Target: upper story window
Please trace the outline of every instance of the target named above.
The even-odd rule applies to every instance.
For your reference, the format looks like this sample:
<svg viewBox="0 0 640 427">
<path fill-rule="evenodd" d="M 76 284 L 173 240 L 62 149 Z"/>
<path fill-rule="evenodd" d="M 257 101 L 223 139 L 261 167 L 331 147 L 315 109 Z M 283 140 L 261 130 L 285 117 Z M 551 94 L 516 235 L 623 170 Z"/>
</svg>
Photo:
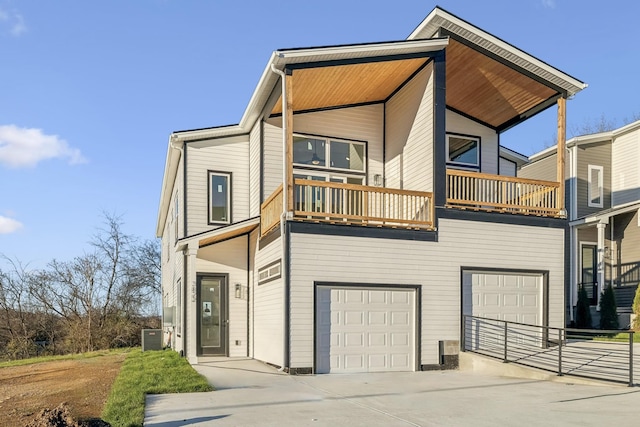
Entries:
<svg viewBox="0 0 640 427">
<path fill-rule="evenodd" d="M 209 224 L 229 224 L 231 221 L 231 173 L 208 171 L 208 187 L 209 191 L 208 204 L 208 218 Z"/>
<path fill-rule="evenodd" d="M 603 166 L 588 165 L 588 206 L 602 208 L 603 206 Z"/>
<path fill-rule="evenodd" d="M 293 143 L 293 161 L 295 165 L 321 169 L 330 169 L 364 173 L 366 170 L 366 145 L 364 142 L 350 141 L 328 138 L 314 136 L 314 137 L 295 135 Z"/>
<path fill-rule="evenodd" d="M 454 134 L 447 134 L 447 154 L 448 152 L 447 164 L 454 167 L 467 168 L 480 170 L 480 138 L 478 137 Z"/>
</svg>

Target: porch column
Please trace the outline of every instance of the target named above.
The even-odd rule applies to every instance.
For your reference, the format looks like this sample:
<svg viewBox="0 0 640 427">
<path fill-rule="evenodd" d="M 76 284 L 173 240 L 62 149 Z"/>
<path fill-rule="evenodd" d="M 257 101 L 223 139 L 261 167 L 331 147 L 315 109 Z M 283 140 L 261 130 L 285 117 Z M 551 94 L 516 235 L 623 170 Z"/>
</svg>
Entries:
<svg viewBox="0 0 640 427">
<path fill-rule="evenodd" d="M 566 217 L 565 200 L 565 164 L 566 130 L 566 98 L 562 97 L 557 100 L 558 107 L 557 122 L 558 133 L 557 138 L 557 182 L 559 183 L 557 203 L 561 213 Z"/>
<path fill-rule="evenodd" d="M 198 248 L 198 242 L 190 243 L 185 252 L 187 265 L 186 267 L 187 275 L 185 282 L 185 286 L 187 286 L 187 294 L 189 298 L 184 304 L 186 309 L 187 319 L 187 326 L 184 332 L 186 335 L 186 344 L 185 355 L 191 364 L 197 364 L 197 326 L 198 322 L 197 315 L 197 280 L 196 259 Z"/>
<path fill-rule="evenodd" d="M 597 223 L 597 282 L 598 286 L 597 304 L 599 308 L 601 294 L 604 290 L 605 278 L 604 259 L 605 237 L 605 231 L 607 223 L 603 221 Z"/>
<path fill-rule="evenodd" d="M 286 156 L 286 181 L 287 201 L 286 212 L 293 212 L 294 206 L 293 200 L 294 200 L 293 164 L 293 104 L 292 81 L 292 70 L 285 69 L 285 87 L 286 107 L 284 110 L 285 122 Z"/>
</svg>

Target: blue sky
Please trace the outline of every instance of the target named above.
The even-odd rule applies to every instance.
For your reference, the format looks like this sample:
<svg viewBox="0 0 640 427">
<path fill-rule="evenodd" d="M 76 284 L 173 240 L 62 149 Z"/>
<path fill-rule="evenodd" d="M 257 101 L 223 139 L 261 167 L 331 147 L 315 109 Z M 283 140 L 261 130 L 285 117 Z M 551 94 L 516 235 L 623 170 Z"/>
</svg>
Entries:
<svg viewBox="0 0 640 427">
<path fill-rule="evenodd" d="M 121 214 L 127 232 L 146 239 L 154 238 L 158 204 L 168 137 L 172 131 L 238 123 L 272 51 L 279 48 L 395 40 L 404 39 L 437 4 L 464 19 L 589 84 L 587 88 L 568 103 L 567 119 L 569 130 L 603 115 L 618 125 L 640 111 L 640 95 L 637 80 L 640 48 L 637 27 L 640 5 L 631 1 L 507 0 L 475 0 L 405 1 L 401 0 L 233 1 L 140 0 L 136 1 L 72 1 L 0 0 L 0 252 L 37 268 L 53 259 L 66 260 L 89 250 L 87 243 L 100 225 L 102 211 Z M 555 108 L 504 134 L 501 141 L 508 147 L 529 155 L 550 144 L 555 132 Z"/>
</svg>

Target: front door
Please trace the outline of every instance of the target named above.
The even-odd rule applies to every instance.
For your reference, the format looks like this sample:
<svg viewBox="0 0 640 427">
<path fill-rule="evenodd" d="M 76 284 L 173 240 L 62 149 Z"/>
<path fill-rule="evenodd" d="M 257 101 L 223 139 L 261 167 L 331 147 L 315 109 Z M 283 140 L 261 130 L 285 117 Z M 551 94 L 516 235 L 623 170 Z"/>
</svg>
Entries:
<svg viewBox="0 0 640 427">
<path fill-rule="evenodd" d="M 597 305 L 598 290 L 597 275 L 597 246 L 593 244 L 581 244 L 581 285 L 585 289 L 591 305 Z"/>
<path fill-rule="evenodd" d="M 227 349 L 227 310 L 226 281 L 224 276 L 198 276 L 198 299 L 197 303 L 198 311 L 197 315 L 198 319 L 198 355 L 226 355 Z"/>
</svg>

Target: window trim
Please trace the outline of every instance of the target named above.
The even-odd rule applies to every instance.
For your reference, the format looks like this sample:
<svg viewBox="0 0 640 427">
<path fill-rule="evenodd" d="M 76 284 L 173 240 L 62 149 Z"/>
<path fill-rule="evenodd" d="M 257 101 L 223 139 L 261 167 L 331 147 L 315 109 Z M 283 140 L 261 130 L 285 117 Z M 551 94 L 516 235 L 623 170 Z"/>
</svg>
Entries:
<svg viewBox="0 0 640 427">
<path fill-rule="evenodd" d="M 589 207 L 603 208 L 604 204 L 604 186 L 603 182 L 604 174 L 604 170 L 603 166 L 594 165 L 588 164 L 587 189 L 587 203 Z M 592 193 L 592 188 L 593 184 L 592 179 L 592 171 L 595 170 L 599 171 L 598 176 L 598 193 L 599 203 L 593 202 L 594 196 Z"/>
<path fill-rule="evenodd" d="M 278 279 L 282 277 L 282 259 L 277 259 L 279 260 L 274 261 L 259 268 L 257 272 L 258 286 L 262 285 L 267 283 Z M 277 274 L 269 275 L 271 269 L 276 266 L 279 266 L 279 270 Z M 260 274 L 263 272 L 267 272 L 267 277 L 260 279 Z"/>
<path fill-rule="evenodd" d="M 326 166 L 315 165 L 311 165 L 293 162 L 295 168 L 323 171 L 330 171 L 363 176 L 367 177 L 368 165 L 368 142 L 366 141 L 320 135 L 298 133 L 294 133 L 293 136 L 303 138 L 322 139 L 325 143 L 325 158 Z M 331 140 L 340 143 L 356 144 L 364 147 L 363 160 L 363 171 L 334 167 L 329 166 L 331 162 L 330 151 L 330 146 Z"/>
<path fill-rule="evenodd" d="M 480 136 L 474 135 L 465 134 L 453 132 L 446 132 L 446 162 L 447 166 L 453 168 L 466 170 L 481 171 L 481 160 L 482 158 L 481 153 L 482 141 Z M 469 163 L 451 161 L 450 157 L 449 144 L 449 140 L 451 136 L 465 138 L 477 141 L 477 165 Z"/>
<path fill-rule="evenodd" d="M 207 217 L 208 225 L 227 225 L 232 223 L 232 173 L 223 171 L 207 170 Z M 227 178 L 227 220 L 223 221 L 213 220 L 211 213 L 212 192 L 211 183 L 211 176 L 223 176 Z"/>
</svg>

